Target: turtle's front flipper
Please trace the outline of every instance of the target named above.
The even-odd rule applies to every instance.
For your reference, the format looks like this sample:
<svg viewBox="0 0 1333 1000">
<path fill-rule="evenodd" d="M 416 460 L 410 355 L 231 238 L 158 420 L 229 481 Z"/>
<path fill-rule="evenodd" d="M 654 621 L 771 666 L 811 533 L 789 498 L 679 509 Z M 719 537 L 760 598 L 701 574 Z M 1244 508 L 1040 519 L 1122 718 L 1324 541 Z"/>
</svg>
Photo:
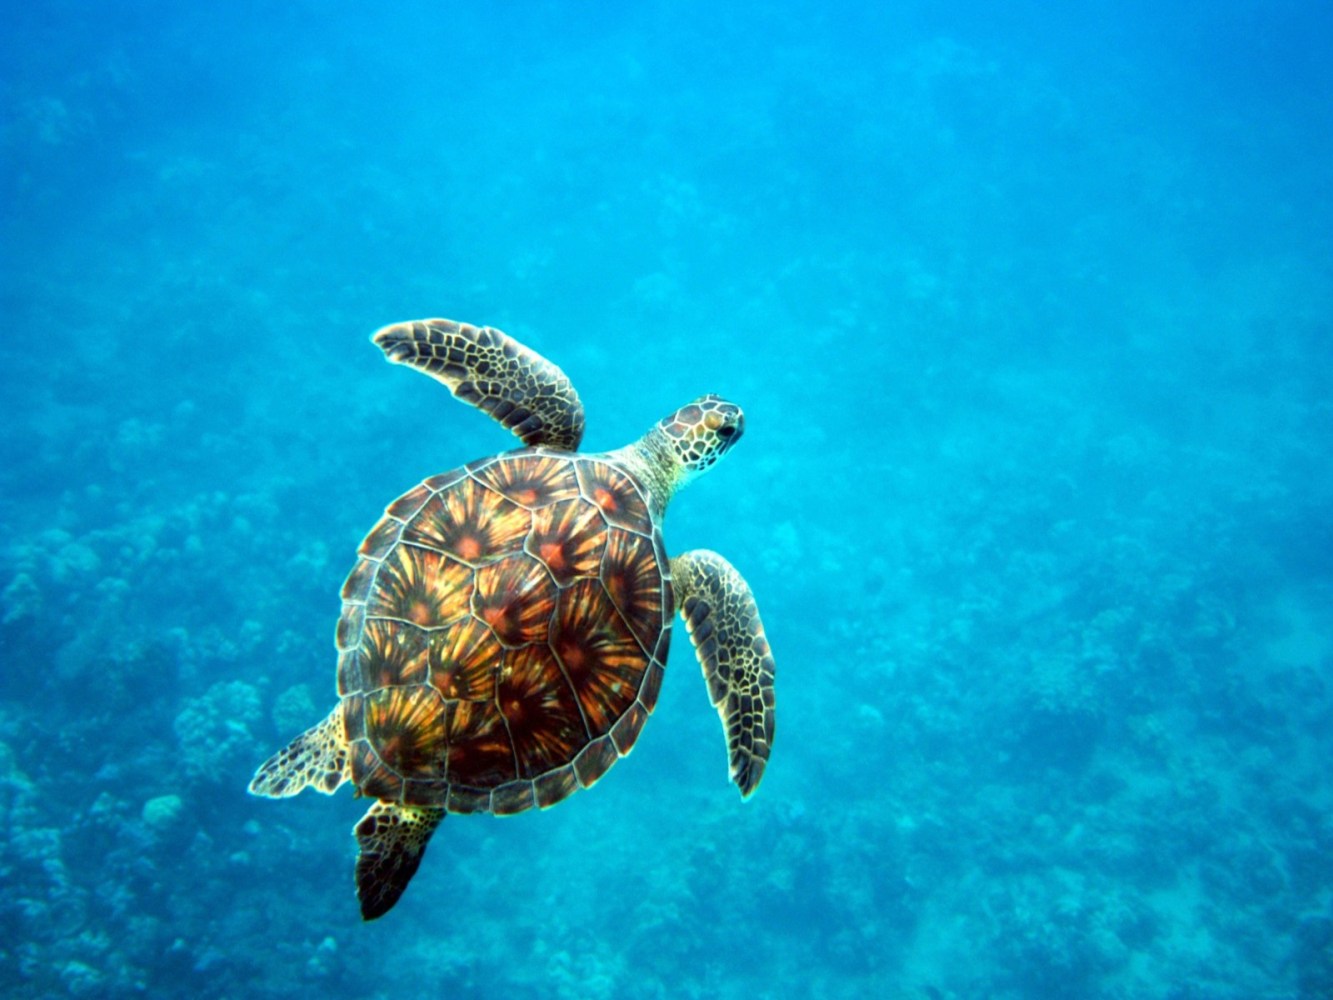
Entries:
<svg viewBox="0 0 1333 1000">
<path fill-rule="evenodd" d="M 380 917 L 395 905 L 418 868 L 428 840 L 443 818 L 445 809 L 437 807 L 406 806 L 376 801 L 353 830 L 361 850 L 356 863 L 357 892 L 363 919 L 370 920 Z"/>
<path fill-rule="evenodd" d="M 262 764 L 254 776 L 248 789 L 251 794 L 274 798 L 293 796 L 308 787 L 330 795 L 348 778 L 347 746 L 341 704 L 323 722 L 302 734 Z"/>
<path fill-rule="evenodd" d="M 441 319 L 397 323 L 380 329 L 372 338 L 391 362 L 408 365 L 443 382 L 456 397 L 479 408 L 517 435 L 527 446 L 541 445 L 564 451 L 577 451 L 584 429 L 584 410 L 573 385 L 558 367 L 500 331 Z"/>
<path fill-rule="evenodd" d="M 695 550 L 672 559 L 671 567 L 676 602 L 701 664 L 711 699 L 720 716 L 728 742 L 731 778 L 746 798 L 756 789 L 763 775 L 774 737 L 775 666 L 756 604 L 748 584 L 728 561 L 713 551 Z"/>
</svg>

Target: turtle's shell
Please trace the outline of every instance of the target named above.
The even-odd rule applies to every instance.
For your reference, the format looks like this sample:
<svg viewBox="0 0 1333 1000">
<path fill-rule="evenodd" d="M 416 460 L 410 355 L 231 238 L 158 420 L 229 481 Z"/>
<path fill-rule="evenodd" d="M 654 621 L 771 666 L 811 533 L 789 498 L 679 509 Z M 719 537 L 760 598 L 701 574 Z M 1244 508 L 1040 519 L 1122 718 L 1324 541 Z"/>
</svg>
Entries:
<svg viewBox="0 0 1333 1000">
<path fill-rule="evenodd" d="M 361 793 L 384 801 L 443 806 L 449 811 L 510 813 L 553 804 L 600 777 L 634 742 L 658 696 L 670 635 L 672 601 L 661 538 L 642 487 L 623 469 L 603 459 L 527 449 L 487 459 L 429 479 L 396 500 L 361 545 L 359 559 L 342 589 L 338 677 L 354 782 Z"/>
</svg>

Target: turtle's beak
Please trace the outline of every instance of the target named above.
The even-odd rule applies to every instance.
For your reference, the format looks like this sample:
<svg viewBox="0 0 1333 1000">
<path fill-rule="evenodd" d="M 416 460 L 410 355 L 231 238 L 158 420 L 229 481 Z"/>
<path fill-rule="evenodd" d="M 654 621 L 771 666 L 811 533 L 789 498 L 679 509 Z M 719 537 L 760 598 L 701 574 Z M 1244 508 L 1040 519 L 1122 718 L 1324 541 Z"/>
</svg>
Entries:
<svg viewBox="0 0 1333 1000">
<path fill-rule="evenodd" d="M 745 423 L 743 411 L 738 408 L 736 413 L 735 428 L 732 437 L 733 444 L 744 434 Z"/>
<path fill-rule="evenodd" d="M 726 404 L 726 408 L 722 413 L 723 423 L 717 430 L 718 435 L 724 439 L 726 448 L 732 447 L 743 436 L 745 424 L 743 411 L 733 404 Z"/>
</svg>

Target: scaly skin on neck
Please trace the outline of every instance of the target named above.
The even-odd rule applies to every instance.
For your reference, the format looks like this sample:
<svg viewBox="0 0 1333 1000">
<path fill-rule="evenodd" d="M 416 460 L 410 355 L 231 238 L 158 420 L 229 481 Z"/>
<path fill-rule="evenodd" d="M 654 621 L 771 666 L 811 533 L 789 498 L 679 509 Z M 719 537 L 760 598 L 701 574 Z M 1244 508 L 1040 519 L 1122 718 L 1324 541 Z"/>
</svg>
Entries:
<svg viewBox="0 0 1333 1000">
<path fill-rule="evenodd" d="M 659 426 L 654 426 L 639 440 L 619 449 L 606 453 L 606 458 L 624 468 L 648 491 L 650 512 L 655 522 L 660 523 L 666 508 L 676 491 L 690 479 L 685 468 L 680 462 L 670 440 Z"/>
</svg>

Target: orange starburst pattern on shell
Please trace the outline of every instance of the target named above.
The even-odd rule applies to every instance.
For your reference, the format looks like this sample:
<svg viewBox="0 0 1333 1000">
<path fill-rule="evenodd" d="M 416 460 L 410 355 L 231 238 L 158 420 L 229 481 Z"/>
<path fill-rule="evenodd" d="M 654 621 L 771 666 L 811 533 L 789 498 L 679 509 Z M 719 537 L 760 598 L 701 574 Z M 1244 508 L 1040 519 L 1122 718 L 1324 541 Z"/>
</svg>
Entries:
<svg viewBox="0 0 1333 1000">
<path fill-rule="evenodd" d="M 497 559 L 520 549 L 531 525 L 531 517 L 528 511 L 470 478 L 466 478 L 430 499 L 407 524 L 402 533 L 402 540 L 447 553 L 464 562 L 475 566 Z"/>
<path fill-rule="evenodd" d="M 635 700 L 649 660 L 597 580 L 580 580 L 561 593 L 550 642 L 578 697 L 591 734 L 596 737 L 606 733 Z"/>
<path fill-rule="evenodd" d="M 366 695 L 365 708 L 366 737 L 384 764 L 403 778 L 430 779 L 444 777 L 446 756 L 445 703 L 436 690 L 426 685 L 386 687 Z"/>
<path fill-rule="evenodd" d="M 448 558 L 440 553 L 410 545 L 399 544 L 385 559 L 369 595 L 366 610 L 368 616 L 401 619 L 425 628 L 440 627 L 467 613 L 470 575 L 469 568 Z"/>
<path fill-rule="evenodd" d="M 406 623 L 377 618 L 368 620 L 363 630 L 360 651 L 361 683 L 364 691 L 395 685 L 422 683 L 427 675 L 427 632 Z"/>
<path fill-rule="evenodd" d="M 528 552 L 545 564 L 557 582 L 563 586 L 580 576 L 597 575 L 606 541 L 607 528 L 596 506 L 581 499 L 573 499 L 543 508 L 534 514 L 532 531 L 525 546 Z"/>
<path fill-rule="evenodd" d="M 502 644 L 512 647 L 545 640 L 549 623 L 554 606 L 556 588 L 549 574 L 542 565 L 525 554 L 483 567 L 477 571 L 472 603 L 472 610 L 476 617 L 490 626 Z"/>
<path fill-rule="evenodd" d="M 494 699 L 496 670 L 504 650 L 492 631 L 476 618 L 469 616 L 446 629 L 430 634 L 428 655 L 430 683 L 447 699 L 463 699 L 471 701 L 488 701 Z"/>
<path fill-rule="evenodd" d="M 650 538 L 617 529 L 610 529 L 601 576 L 610 599 L 626 620 L 634 634 L 649 652 L 653 651 L 663 627 L 663 597 L 661 567 Z"/>
<path fill-rule="evenodd" d="M 532 509 L 578 496 L 578 485 L 569 460 L 537 455 L 521 455 L 508 458 L 502 458 L 473 473 L 478 480 L 515 503 Z"/>
<path fill-rule="evenodd" d="M 449 704 L 447 732 L 448 748 L 448 778 L 451 783 L 478 788 L 492 788 L 516 777 L 516 765 L 513 749 L 505 720 L 494 699 L 485 701 L 456 701 Z"/>
<path fill-rule="evenodd" d="M 645 534 L 652 532 L 652 521 L 644 500 L 629 476 L 608 463 L 586 460 L 582 460 L 576 465 L 583 495 L 598 506 L 609 523 Z"/>
<path fill-rule="evenodd" d="M 570 761 L 588 741 L 588 735 L 575 696 L 549 649 L 544 646 L 531 646 L 505 654 L 500 670 L 497 700 L 507 722 L 521 777 L 532 778 Z"/>
</svg>

